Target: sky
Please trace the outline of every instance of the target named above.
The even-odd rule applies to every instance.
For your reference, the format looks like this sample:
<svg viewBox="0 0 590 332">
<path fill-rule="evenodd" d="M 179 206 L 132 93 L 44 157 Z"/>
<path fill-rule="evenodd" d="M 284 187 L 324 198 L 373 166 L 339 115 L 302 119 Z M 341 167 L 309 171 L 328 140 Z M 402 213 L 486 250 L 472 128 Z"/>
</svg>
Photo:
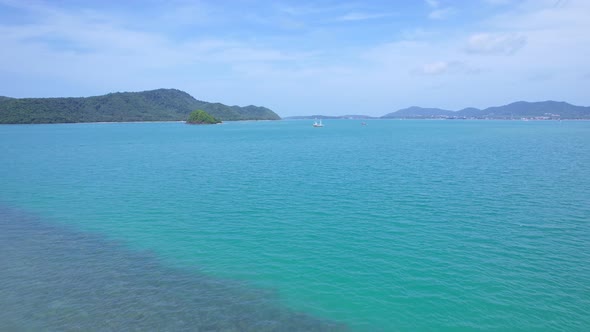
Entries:
<svg viewBox="0 0 590 332">
<path fill-rule="evenodd" d="M 378 116 L 410 106 L 437 107 L 454 110 L 470 107 L 486 108 L 521 100 L 532 101 L 554 100 L 590 106 L 590 0 L 492 0 L 284 1 L 252 1 L 248 0 L 184 1 L 135 0 L 123 1 L 48 1 L 0 0 L 0 95 L 14 97 L 35 97 L 90 96 L 116 92 L 172 88 L 183 90 L 200 100 L 243 106 L 248 105 L 267 106 L 282 116 L 318 114 L 364 114 Z"/>
</svg>

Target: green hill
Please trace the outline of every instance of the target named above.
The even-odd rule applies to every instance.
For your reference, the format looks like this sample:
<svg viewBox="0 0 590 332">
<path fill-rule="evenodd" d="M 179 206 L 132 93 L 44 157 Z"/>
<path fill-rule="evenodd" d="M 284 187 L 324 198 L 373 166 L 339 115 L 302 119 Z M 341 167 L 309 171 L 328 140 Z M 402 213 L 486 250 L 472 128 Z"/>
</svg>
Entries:
<svg viewBox="0 0 590 332">
<path fill-rule="evenodd" d="M 0 124 L 53 123 L 98 122 L 167 121 L 185 121 L 190 113 L 196 109 L 201 109 L 217 119 L 224 121 L 247 120 L 280 120 L 279 116 L 268 108 L 253 106 L 240 107 L 202 101 L 196 99 L 187 93 L 176 89 L 160 89 L 151 91 L 135 92 L 118 92 L 100 96 L 73 98 L 16 98 L 0 97 Z"/>
<path fill-rule="evenodd" d="M 204 111 L 202 110 L 196 110 L 192 112 L 191 112 L 186 123 L 189 124 L 215 124 L 220 123 L 222 122 L 213 117 Z"/>
</svg>

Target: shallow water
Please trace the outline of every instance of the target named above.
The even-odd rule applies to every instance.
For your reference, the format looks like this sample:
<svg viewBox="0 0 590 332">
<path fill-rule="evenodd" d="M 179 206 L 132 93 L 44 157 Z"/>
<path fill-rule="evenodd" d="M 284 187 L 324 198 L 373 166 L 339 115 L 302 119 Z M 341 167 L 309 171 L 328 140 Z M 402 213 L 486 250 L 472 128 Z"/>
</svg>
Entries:
<svg viewBox="0 0 590 332">
<path fill-rule="evenodd" d="M 163 266 L 152 253 L 129 251 L 119 243 L 107 241 L 96 235 L 76 232 L 63 227 L 50 225 L 20 211 L 0 207 L 0 251 L 2 255 L 0 262 L 0 305 L 4 310 L 0 311 L 0 331 L 24 330 L 87 331 L 93 330 L 178 331 L 274 331 L 278 330 L 321 331 L 343 330 L 345 326 L 312 318 L 304 314 L 290 311 L 279 305 L 276 294 L 260 289 L 251 289 L 239 283 Z"/>
<path fill-rule="evenodd" d="M 581 330 L 590 325 L 590 199 L 590 122 L 448 121 L 368 121 L 367 127 L 354 120 L 326 121 L 324 128 L 312 128 L 308 121 L 242 122 L 211 126 L 187 126 L 180 123 L 98 124 L 0 126 L 0 200 L 10 213 L 27 216 L 21 229 L 21 217 L 0 223 L 13 232 L 0 241 L 11 253 L 0 261 L 3 266 L 18 266 L 19 262 L 33 262 L 21 270 L 1 269 L 0 286 L 14 302 L 0 317 L 13 326 L 28 329 L 47 326 L 57 330 L 97 324 L 99 316 L 116 327 L 131 325 L 139 316 L 143 329 L 199 326 L 203 329 L 278 329 L 429 330 L 434 329 Z M 124 271 L 120 286 L 109 286 L 110 271 Z M 70 295 L 61 295 L 66 284 L 78 290 Z M 221 286 L 208 294 L 209 282 Z M 67 279 L 74 269 L 82 276 Z M 137 279 L 138 289 L 127 288 Z M 117 297 L 102 296 L 112 290 Z M 169 301 L 167 310 L 157 305 Z M 176 315 L 178 322 L 165 319 Z M 39 234 L 34 229 L 50 229 Z"/>
</svg>

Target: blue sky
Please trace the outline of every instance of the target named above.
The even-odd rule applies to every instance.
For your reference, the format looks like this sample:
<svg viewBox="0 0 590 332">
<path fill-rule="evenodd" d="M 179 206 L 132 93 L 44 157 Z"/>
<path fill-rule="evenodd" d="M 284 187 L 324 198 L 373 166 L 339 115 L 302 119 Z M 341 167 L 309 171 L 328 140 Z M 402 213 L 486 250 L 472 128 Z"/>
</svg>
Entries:
<svg viewBox="0 0 590 332">
<path fill-rule="evenodd" d="M 0 0 L 0 96 L 24 97 L 91 96 L 117 91 L 137 91 L 161 88 L 179 88 L 202 100 L 241 105 L 261 105 L 269 107 L 282 116 L 309 114 L 361 114 L 380 115 L 413 105 L 454 109 L 500 105 L 519 100 L 559 100 L 581 105 L 590 105 L 590 0 L 503 0 L 327 1 L 53 1 Z"/>
</svg>

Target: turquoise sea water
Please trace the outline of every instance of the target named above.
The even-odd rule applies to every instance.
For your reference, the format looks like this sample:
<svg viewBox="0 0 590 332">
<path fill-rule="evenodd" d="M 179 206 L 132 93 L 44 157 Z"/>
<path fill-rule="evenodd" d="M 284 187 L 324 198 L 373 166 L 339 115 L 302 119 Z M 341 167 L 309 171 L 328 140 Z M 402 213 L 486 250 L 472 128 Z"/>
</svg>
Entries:
<svg viewBox="0 0 590 332">
<path fill-rule="evenodd" d="M 452 121 L 374 120 L 363 126 L 352 120 L 325 120 L 325 128 L 313 128 L 310 121 L 236 122 L 213 126 L 189 126 L 179 123 L 77 124 L 0 126 L 0 248 L 4 252 L 0 261 L 0 329 L 74 329 L 108 324 L 112 328 L 235 330 L 313 330 L 394 331 L 437 330 L 549 330 L 582 331 L 590 326 L 590 122 Z"/>
</svg>

